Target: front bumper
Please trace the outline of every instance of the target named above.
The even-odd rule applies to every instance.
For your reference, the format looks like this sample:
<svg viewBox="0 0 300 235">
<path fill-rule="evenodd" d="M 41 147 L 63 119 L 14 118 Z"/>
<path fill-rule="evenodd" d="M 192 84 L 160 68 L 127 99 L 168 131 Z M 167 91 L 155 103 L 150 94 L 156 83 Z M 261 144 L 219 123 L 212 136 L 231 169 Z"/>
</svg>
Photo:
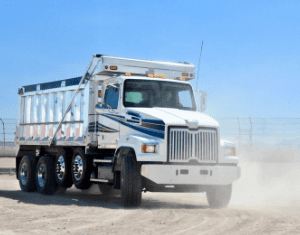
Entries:
<svg viewBox="0 0 300 235">
<path fill-rule="evenodd" d="M 240 167 L 236 166 L 226 166 L 222 165 L 208 166 L 182 165 L 170 165 L 148 164 L 143 164 L 141 174 L 148 179 L 157 184 L 169 185 L 226 185 L 230 184 L 236 180 L 241 177 L 241 171 Z"/>
</svg>

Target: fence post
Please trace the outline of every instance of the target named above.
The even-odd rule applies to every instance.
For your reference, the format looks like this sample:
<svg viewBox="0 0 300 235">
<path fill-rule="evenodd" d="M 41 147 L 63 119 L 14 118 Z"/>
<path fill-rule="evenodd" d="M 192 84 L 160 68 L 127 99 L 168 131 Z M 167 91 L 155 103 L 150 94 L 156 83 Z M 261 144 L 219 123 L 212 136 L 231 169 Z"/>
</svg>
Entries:
<svg viewBox="0 0 300 235">
<path fill-rule="evenodd" d="M 3 125 L 3 129 L 4 141 L 4 150 L 5 148 L 5 129 L 3 120 L 0 118 L 1 121 Z"/>
<path fill-rule="evenodd" d="M 239 145 L 239 150 L 240 152 L 240 148 L 242 136 L 241 133 L 242 135 L 241 130 L 241 128 L 239 118 L 237 117 L 239 128 L 239 140 L 238 147 Z"/>
<path fill-rule="evenodd" d="M 249 138 L 250 142 L 249 140 L 251 147 L 253 143 L 252 138 L 252 122 L 251 117 L 249 117 L 250 121 L 250 125 Z"/>
</svg>

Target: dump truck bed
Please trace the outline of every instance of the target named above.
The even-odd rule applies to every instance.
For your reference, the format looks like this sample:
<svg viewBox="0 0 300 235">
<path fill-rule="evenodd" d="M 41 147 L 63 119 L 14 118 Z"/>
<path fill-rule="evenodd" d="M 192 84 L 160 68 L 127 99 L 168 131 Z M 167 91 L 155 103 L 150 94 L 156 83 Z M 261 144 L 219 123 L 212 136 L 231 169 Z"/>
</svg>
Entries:
<svg viewBox="0 0 300 235">
<path fill-rule="evenodd" d="M 53 138 L 54 133 L 77 88 L 79 83 L 80 83 L 81 77 L 77 77 L 69 79 L 25 86 L 19 90 L 20 99 L 20 103 L 16 136 L 16 140 L 18 144 L 37 145 L 47 145 L 50 139 Z M 75 99 L 62 124 L 62 127 L 56 135 L 56 145 L 84 145 L 84 131 L 86 128 L 88 116 L 88 101 L 89 91 L 84 85 L 75 98 Z"/>
</svg>

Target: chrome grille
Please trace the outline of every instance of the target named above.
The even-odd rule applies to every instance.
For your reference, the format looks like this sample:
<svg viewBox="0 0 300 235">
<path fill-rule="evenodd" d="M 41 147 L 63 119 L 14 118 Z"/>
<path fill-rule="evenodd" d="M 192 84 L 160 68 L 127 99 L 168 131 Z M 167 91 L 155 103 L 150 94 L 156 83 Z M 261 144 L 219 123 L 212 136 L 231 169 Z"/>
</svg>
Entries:
<svg viewBox="0 0 300 235">
<path fill-rule="evenodd" d="M 208 129 L 192 130 L 180 128 L 171 128 L 169 134 L 169 162 L 187 162 L 193 159 L 197 160 L 199 162 L 216 162 L 218 154 L 218 150 L 217 131 L 214 129 Z"/>
</svg>

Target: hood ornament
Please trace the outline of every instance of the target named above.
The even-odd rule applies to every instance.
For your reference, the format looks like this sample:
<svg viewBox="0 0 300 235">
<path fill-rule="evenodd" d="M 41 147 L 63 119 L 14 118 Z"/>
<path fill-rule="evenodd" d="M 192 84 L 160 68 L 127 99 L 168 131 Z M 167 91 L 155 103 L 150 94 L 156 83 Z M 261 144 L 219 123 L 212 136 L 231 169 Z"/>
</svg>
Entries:
<svg viewBox="0 0 300 235">
<path fill-rule="evenodd" d="M 187 124 L 189 129 L 194 129 L 198 128 L 198 121 L 196 120 L 185 120 L 186 124 Z"/>
</svg>

